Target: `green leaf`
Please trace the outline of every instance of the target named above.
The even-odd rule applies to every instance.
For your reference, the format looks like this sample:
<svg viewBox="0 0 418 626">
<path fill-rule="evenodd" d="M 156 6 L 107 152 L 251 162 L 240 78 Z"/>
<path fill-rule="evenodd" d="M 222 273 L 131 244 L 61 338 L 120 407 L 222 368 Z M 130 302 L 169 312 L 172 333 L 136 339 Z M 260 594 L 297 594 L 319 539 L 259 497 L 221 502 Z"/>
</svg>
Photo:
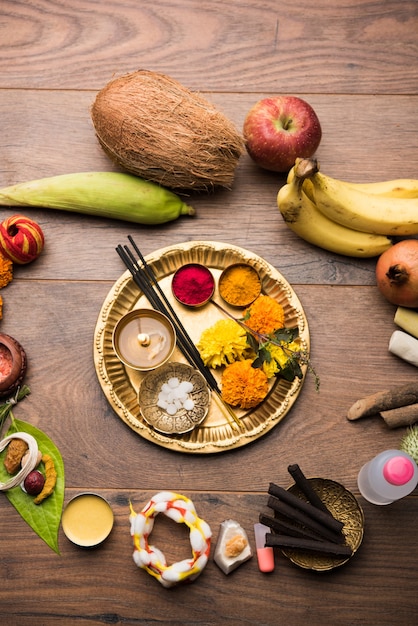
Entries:
<svg viewBox="0 0 418 626">
<path fill-rule="evenodd" d="M 299 335 L 299 331 L 297 327 L 289 328 L 284 327 L 277 330 L 271 335 L 272 339 L 279 342 L 290 343 L 296 339 Z"/>
<path fill-rule="evenodd" d="M 257 339 L 251 333 L 247 333 L 246 337 L 247 343 L 256 354 L 259 348 L 259 343 Z"/>
<path fill-rule="evenodd" d="M 64 472 L 64 464 L 59 450 L 48 436 L 39 429 L 28 423 L 14 419 L 6 435 L 22 431 L 30 434 L 35 438 L 42 453 L 49 454 L 54 462 L 57 473 L 57 481 L 53 493 L 38 505 L 34 504 L 34 498 L 23 491 L 20 486 L 15 487 L 4 492 L 10 502 L 27 523 L 42 540 L 58 554 L 60 554 L 58 546 L 58 534 L 63 507 L 65 483 Z"/>
<path fill-rule="evenodd" d="M 284 378 L 289 381 L 293 381 L 295 377 L 302 379 L 303 375 L 301 368 L 298 362 L 292 359 L 289 359 L 281 370 L 280 375 Z"/>
</svg>

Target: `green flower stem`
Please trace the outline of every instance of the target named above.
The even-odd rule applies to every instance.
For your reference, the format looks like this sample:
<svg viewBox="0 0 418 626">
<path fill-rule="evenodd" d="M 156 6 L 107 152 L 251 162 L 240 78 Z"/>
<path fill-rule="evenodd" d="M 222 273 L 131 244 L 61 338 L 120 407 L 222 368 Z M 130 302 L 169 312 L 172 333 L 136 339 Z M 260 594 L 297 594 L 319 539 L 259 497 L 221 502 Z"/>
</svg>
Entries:
<svg viewBox="0 0 418 626">
<path fill-rule="evenodd" d="M 246 331 L 248 335 L 255 337 L 258 342 L 258 349 L 254 350 L 258 353 L 259 358 L 263 351 L 269 351 L 266 347 L 269 343 L 282 349 L 283 353 L 288 357 L 291 373 L 289 374 L 292 380 L 297 374 L 300 378 L 302 373 L 296 373 L 300 368 L 300 363 L 305 364 L 308 370 L 315 378 L 315 386 L 317 391 L 319 390 L 320 382 L 319 378 L 311 364 L 309 356 L 306 351 L 302 350 L 295 352 L 287 345 L 295 338 L 290 336 L 289 341 L 282 340 L 278 341 L 275 338 L 267 336 L 252 329 L 242 320 L 235 317 L 215 301 L 210 299 L 210 302 L 227 316 L 236 322 Z M 281 373 L 284 374 L 283 368 Z M 296 363 L 296 369 L 294 366 Z"/>
<path fill-rule="evenodd" d="M 14 419 L 12 408 L 20 401 L 30 394 L 30 388 L 26 385 L 22 385 L 24 386 L 18 388 L 14 397 L 9 398 L 6 402 L 0 404 L 0 435 L 1 435 L 4 424 L 7 418 L 10 417 L 13 423 Z"/>
</svg>

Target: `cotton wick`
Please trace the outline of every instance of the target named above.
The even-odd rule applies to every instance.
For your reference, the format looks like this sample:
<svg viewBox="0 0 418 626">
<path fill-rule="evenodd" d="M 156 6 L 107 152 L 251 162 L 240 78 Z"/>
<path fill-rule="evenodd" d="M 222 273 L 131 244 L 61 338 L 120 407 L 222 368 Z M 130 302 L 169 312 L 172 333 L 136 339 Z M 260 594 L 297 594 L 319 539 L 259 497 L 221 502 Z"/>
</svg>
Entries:
<svg viewBox="0 0 418 626">
<path fill-rule="evenodd" d="M 137 335 L 137 339 L 140 344 L 145 347 L 149 346 L 151 341 L 149 335 L 145 333 L 140 333 Z"/>
</svg>

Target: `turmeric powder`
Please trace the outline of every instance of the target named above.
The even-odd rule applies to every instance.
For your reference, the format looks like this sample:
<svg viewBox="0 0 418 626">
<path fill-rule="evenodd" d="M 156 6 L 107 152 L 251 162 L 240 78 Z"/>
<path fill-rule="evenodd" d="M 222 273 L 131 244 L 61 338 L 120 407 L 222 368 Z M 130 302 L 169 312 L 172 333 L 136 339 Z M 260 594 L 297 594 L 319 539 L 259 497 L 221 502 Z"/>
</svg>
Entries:
<svg viewBox="0 0 418 626">
<path fill-rule="evenodd" d="M 219 292 L 222 298 L 229 304 L 233 306 L 239 306 L 243 307 L 247 306 L 259 296 L 261 289 L 261 282 L 258 273 L 252 266 L 244 264 L 235 264 L 226 268 L 221 275 L 219 282 Z"/>
<path fill-rule="evenodd" d="M 12 281 L 13 277 L 13 262 L 0 254 L 0 289 L 8 285 Z"/>
<path fill-rule="evenodd" d="M 57 473 L 55 469 L 55 465 L 53 460 L 50 455 L 46 454 L 42 454 L 42 459 L 45 469 L 45 482 L 42 491 L 38 494 L 34 500 L 34 504 L 40 504 L 41 502 L 52 494 L 56 484 L 57 477 Z"/>
</svg>

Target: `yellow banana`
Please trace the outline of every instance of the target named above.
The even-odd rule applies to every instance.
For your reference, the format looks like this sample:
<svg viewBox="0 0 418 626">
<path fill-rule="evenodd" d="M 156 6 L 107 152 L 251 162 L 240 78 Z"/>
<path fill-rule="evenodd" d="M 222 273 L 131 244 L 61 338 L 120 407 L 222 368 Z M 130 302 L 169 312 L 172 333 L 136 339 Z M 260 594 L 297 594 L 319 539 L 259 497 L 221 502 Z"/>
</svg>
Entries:
<svg viewBox="0 0 418 626">
<path fill-rule="evenodd" d="M 382 197 L 391 198 L 407 199 L 418 198 L 418 180 L 414 179 L 394 179 L 394 180 L 366 183 L 346 183 L 351 187 L 363 192 L 378 195 Z"/>
<path fill-rule="evenodd" d="M 334 253 L 348 256 L 364 258 L 378 256 L 392 245 L 391 240 L 385 236 L 359 232 L 343 226 L 329 219 L 322 213 L 318 209 L 302 189 L 302 181 L 294 177 L 291 181 L 283 186 L 279 191 L 277 197 L 277 204 L 283 218 L 289 228 L 304 240 L 312 244 Z"/>
<path fill-rule="evenodd" d="M 346 185 L 347 185 L 365 193 L 373 194 L 390 198 L 418 198 L 418 179 L 396 179 L 385 181 L 363 183 L 359 183 L 344 181 Z M 312 200 L 313 198 L 313 188 L 310 179 L 305 179 L 303 186 L 304 190 Z M 287 182 L 290 182 L 294 175 L 294 166 L 289 172 Z"/>
<path fill-rule="evenodd" d="M 323 174 L 318 170 L 318 165 L 316 159 L 298 159 L 295 165 L 295 178 L 309 179 L 313 185 L 308 192 L 312 192 L 317 208 L 330 219 L 346 227 L 363 232 L 393 236 L 406 236 L 418 234 L 418 198 L 393 198 L 369 193 L 359 190 L 347 183 Z"/>
</svg>

